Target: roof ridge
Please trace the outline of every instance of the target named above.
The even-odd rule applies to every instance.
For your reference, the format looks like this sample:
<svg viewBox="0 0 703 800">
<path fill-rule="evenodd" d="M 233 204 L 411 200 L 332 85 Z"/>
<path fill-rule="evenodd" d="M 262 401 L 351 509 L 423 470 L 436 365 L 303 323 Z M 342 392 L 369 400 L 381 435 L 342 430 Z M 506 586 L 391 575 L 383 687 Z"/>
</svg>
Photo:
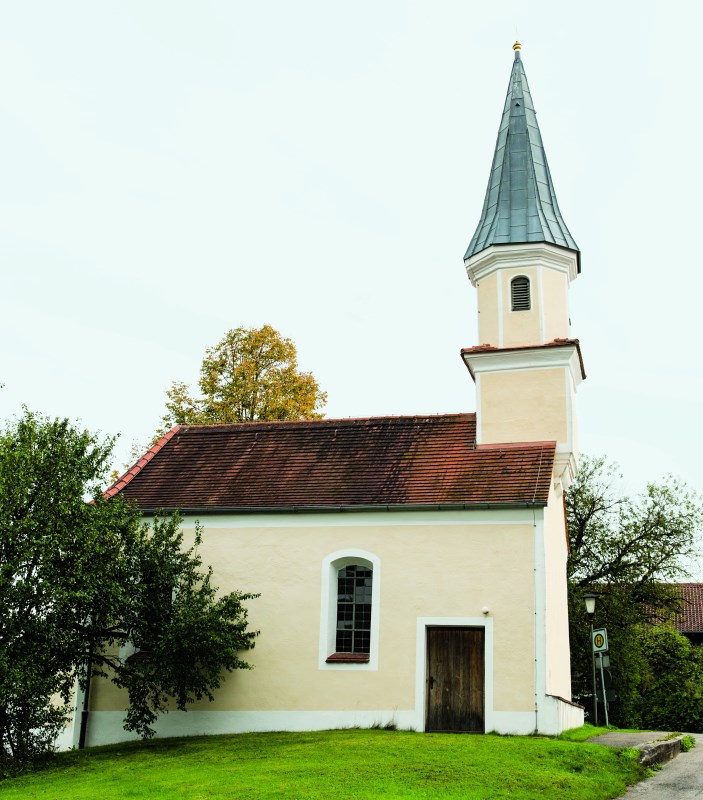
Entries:
<svg viewBox="0 0 703 800">
<path fill-rule="evenodd" d="M 226 428 L 237 429 L 259 427 L 278 427 L 287 425 L 293 427 L 303 426 L 350 425 L 357 423 L 377 422 L 394 423 L 412 422 L 418 420 L 451 420 L 475 418 L 475 412 L 454 412 L 456 413 L 436 414 L 392 415 L 361 417 L 348 417 L 313 419 L 289 420 L 260 420 L 245 422 L 197 424 L 179 426 L 181 430 L 222 430 Z"/>
</svg>

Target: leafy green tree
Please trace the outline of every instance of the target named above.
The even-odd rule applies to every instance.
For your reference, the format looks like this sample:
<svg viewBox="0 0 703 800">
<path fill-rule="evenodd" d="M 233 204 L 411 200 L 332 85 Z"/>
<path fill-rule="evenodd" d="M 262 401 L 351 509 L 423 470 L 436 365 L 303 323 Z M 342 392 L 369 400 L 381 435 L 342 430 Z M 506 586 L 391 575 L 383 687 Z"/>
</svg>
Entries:
<svg viewBox="0 0 703 800">
<path fill-rule="evenodd" d="M 703 523 L 703 508 L 699 497 L 684 484 L 670 476 L 657 484 L 650 483 L 641 495 L 633 498 L 621 495 L 617 488 L 619 469 L 602 458 L 583 458 L 578 475 L 565 497 L 570 547 L 568 570 L 571 654 L 572 660 L 572 692 L 577 696 L 591 695 L 591 653 L 583 594 L 590 590 L 598 595 L 595 623 L 608 628 L 612 672 L 618 700 L 612 709 L 612 721 L 622 725 L 637 726 L 641 723 L 640 693 L 643 682 L 652 669 L 642 643 L 641 629 L 668 620 L 680 605 L 679 596 L 671 583 L 687 576 L 686 563 L 697 556 L 697 537 Z"/>
<path fill-rule="evenodd" d="M 686 637 L 679 633 L 669 624 L 655 626 L 649 625 L 641 627 L 640 644 L 644 661 L 648 666 L 642 671 L 639 688 L 640 707 L 638 712 L 642 727 L 658 730 L 670 730 L 703 733 L 703 647 L 693 646 Z"/>
<path fill-rule="evenodd" d="M 229 423 L 274 420 L 315 419 L 322 417 L 319 409 L 323 407 L 327 398 L 312 374 L 300 372 L 297 367 L 297 352 L 294 344 L 269 325 L 258 328 L 237 328 L 229 331 L 219 343 L 207 350 L 200 369 L 199 387 L 202 397 L 194 397 L 186 383 L 173 382 L 167 393 L 166 412 L 162 419 L 162 432 L 178 424 L 198 424 Z"/>
<path fill-rule="evenodd" d="M 703 521 L 703 510 L 699 497 L 682 482 L 670 476 L 657 484 L 649 482 L 643 494 L 635 498 L 620 495 L 616 487 L 620 476 L 617 467 L 601 458 L 583 458 L 577 477 L 567 493 L 566 504 L 571 551 L 569 575 L 571 581 L 580 587 L 605 582 L 638 587 L 679 578 L 684 573 L 683 560 L 697 556 L 696 535 Z"/>
<path fill-rule="evenodd" d="M 205 698 L 212 701 L 226 671 L 249 669 L 250 665 L 241 659 L 241 651 L 252 648 L 257 632 L 247 631 L 247 612 L 243 602 L 256 596 L 235 592 L 217 598 L 217 589 L 211 583 L 212 569 L 203 570 L 198 552 L 203 530 L 197 526 L 192 546 L 186 550 L 177 516 L 155 519 L 151 527 L 141 526 L 138 546 L 128 561 L 128 585 L 131 591 L 130 602 L 118 609 L 117 619 L 120 624 L 119 643 L 129 642 L 141 657 L 129 659 L 124 664 L 104 647 L 104 641 L 114 635 L 108 619 L 96 626 L 91 619 L 86 632 L 90 639 L 97 638 L 97 646 L 91 647 L 91 658 L 99 673 L 111 678 L 115 684 L 127 690 L 130 702 L 125 728 L 146 737 L 153 735 L 152 725 L 172 701 L 179 710 L 186 710 L 188 703 Z"/>
<path fill-rule="evenodd" d="M 163 517 L 144 524 L 138 510 L 118 497 L 105 498 L 101 490 L 113 445 L 73 426 L 68 420 L 52 420 L 27 412 L 0 432 L 0 762 L 22 762 L 48 750 L 69 718 L 76 679 L 85 688 L 89 668 L 127 690 L 129 698 L 125 727 L 144 736 L 153 735 L 152 725 L 171 697 L 180 709 L 198 698 L 211 698 L 225 671 L 249 666 L 238 655 L 253 645 L 256 633 L 248 630 L 245 602 L 253 596 L 235 592 L 220 598 L 197 553 L 202 531 L 196 530 L 193 543 L 186 547 L 177 517 Z M 142 651 L 140 658 L 118 659 L 119 648 L 129 644 Z"/>
</svg>

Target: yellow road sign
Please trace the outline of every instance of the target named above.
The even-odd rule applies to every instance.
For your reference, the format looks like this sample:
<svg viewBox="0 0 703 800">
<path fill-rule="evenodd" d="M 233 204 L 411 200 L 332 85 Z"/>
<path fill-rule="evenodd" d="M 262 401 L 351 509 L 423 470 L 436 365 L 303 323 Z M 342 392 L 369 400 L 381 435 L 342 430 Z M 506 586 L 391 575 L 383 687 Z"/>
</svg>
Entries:
<svg viewBox="0 0 703 800">
<path fill-rule="evenodd" d="M 592 644 L 594 653 L 600 652 L 604 652 L 608 650 L 607 633 L 607 629 L 603 628 L 604 629 L 597 629 L 593 631 L 593 635 Z"/>
</svg>

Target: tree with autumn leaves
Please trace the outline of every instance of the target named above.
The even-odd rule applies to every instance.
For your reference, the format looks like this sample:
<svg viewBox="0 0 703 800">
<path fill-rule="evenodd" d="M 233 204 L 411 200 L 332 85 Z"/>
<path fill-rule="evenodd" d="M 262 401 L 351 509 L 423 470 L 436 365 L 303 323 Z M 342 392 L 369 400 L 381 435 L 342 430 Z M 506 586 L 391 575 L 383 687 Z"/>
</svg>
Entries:
<svg viewBox="0 0 703 800">
<path fill-rule="evenodd" d="M 299 371 L 297 364 L 297 352 L 294 343 L 269 325 L 264 325 L 260 328 L 236 328 L 227 332 L 221 341 L 207 350 L 201 366 L 199 382 L 200 396 L 193 395 L 189 386 L 175 380 L 167 391 L 166 412 L 162 418 L 161 434 L 178 424 L 184 425 L 306 419 L 318 419 L 327 398 L 312 374 Z"/>
</svg>

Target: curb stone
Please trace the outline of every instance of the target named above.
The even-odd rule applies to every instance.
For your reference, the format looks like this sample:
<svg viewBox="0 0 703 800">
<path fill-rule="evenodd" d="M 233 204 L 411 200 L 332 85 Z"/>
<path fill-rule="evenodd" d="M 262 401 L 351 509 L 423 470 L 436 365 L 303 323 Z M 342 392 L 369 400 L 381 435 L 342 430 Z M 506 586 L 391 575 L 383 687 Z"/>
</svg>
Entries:
<svg viewBox="0 0 703 800">
<path fill-rule="evenodd" d="M 684 735 L 680 735 L 674 738 L 642 745 L 638 749 L 640 750 L 639 763 L 644 766 L 650 766 L 663 763 L 672 759 L 678 755 L 681 751 L 681 742 Z"/>
<path fill-rule="evenodd" d="M 624 748 L 631 747 L 639 750 L 638 762 L 646 767 L 667 762 L 677 756 L 681 751 L 681 743 L 685 734 L 674 735 L 666 732 L 659 732 L 645 731 L 640 733 L 633 734 L 616 732 L 604 734 L 588 739 L 589 743 L 599 744 L 614 748 Z"/>
</svg>

